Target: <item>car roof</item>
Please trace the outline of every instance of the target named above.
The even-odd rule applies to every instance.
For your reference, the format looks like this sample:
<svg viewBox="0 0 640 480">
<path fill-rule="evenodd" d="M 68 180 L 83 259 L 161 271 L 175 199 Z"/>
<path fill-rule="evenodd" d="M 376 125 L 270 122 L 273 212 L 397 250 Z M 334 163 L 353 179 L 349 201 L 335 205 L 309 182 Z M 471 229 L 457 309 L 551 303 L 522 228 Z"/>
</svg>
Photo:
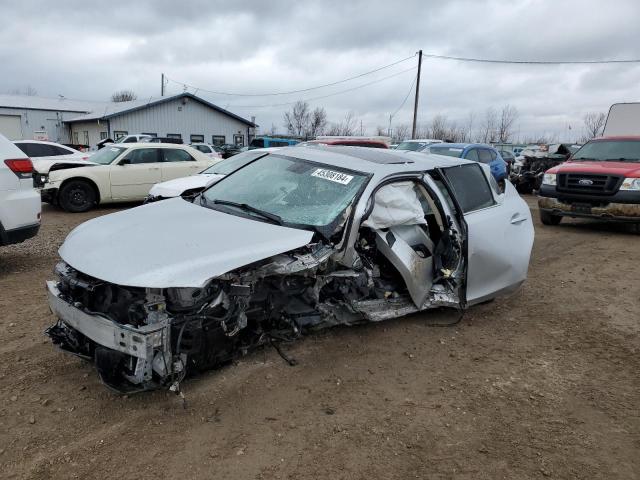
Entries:
<svg viewBox="0 0 640 480">
<path fill-rule="evenodd" d="M 479 143 L 439 143 L 430 146 L 430 148 L 444 148 L 448 147 L 459 148 L 478 147 L 494 149 L 491 145 Z"/>
<path fill-rule="evenodd" d="M 35 140 L 25 139 L 23 140 L 17 140 L 13 142 L 16 143 L 32 143 L 49 145 L 60 146 L 67 148 L 71 148 L 64 145 L 55 142 L 45 141 Z"/>
<path fill-rule="evenodd" d="M 602 136 L 604 137 L 600 137 L 592 139 L 591 141 L 615 140 L 640 140 L 640 136 Z"/>
<path fill-rule="evenodd" d="M 448 156 L 408 151 L 386 150 L 373 148 L 350 146 L 336 146 L 329 149 L 322 149 L 303 146 L 303 147 L 275 149 L 270 151 L 291 157 L 359 171 L 365 173 L 386 175 L 394 173 L 429 170 L 441 167 L 448 167 L 478 162 Z"/>
<path fill-rule="evenodd" d="M 431 139 L 425 138 L 423 139 L 410 139 L 404 140 L 398 143 L 422 142 L 434 142 L 439 143 L 443 141 L 436 139 Z"/>
<path fill-rule="evenodd" d="M 109 146 L 120 146 L 128 148 L 141 148 L 145 147 L 149 148 L 166 147 L 176 148 L 177 147 L 189 147 L 189 145 L 183 144 L 170 143 L 154 142 L 155 143 L 147 142 L 138 142 L 134 143 L 121 143 L 115 144 L 115 143 Z"/>
</svg>

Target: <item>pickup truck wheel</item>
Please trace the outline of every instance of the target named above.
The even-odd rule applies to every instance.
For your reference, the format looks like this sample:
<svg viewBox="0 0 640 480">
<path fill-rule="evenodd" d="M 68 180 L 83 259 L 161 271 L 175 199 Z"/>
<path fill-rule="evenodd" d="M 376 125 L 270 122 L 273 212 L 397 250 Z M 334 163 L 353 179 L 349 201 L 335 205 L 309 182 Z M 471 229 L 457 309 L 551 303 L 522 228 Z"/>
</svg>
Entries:
<svg viewBox="0 0 640 480">
<path fill-rule="evenodd" d="M 61 207 L 67 212 L 76 213 L 85 212 L 89 210 L 95 205 L 96 199 L 96 194 L 92 186 L 87 182 L 80 180 L 74 180 L 67 183 L 59 190 L 58 201 Z"/>
<path fill-rule="evenodd" d="M 562 216 L 556 215 L 554 215 L 548 212 L 540 210 L 539 214 L 541 222 L 545 225 L 557 225 L 561 222 L 562 218 Z"/>
</svg>

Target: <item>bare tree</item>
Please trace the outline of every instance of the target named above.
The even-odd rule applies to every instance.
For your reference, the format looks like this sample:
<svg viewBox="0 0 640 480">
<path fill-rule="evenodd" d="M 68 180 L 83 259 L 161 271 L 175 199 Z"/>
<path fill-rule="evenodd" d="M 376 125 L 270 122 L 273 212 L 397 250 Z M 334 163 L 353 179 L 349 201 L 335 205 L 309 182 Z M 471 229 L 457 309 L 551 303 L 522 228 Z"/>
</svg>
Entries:
<svg viewBox="0 0 640 480">
<path fill-rule="evenodd" d="M 583 137 L 583 142 L 599 136 L 602 135 L 603 130 L 606 122 L 606 117 L 605 113 L 589 112 L 583 118 L 585 133 L 585 137 Z"/>
<path fill-rule="evenodd" d="M 123 102 L 132 101 L 137 99 L 137 96 L 133 91 L 129 90 L 122 90 L 120 91 L 114 92 L 111 97 L 111 101 L 114 102 Z"/>
<path fill-rule="evenodd" d="M 475 113 L 472 111 L 470 111 L 467 117 L 466 123 L 464 128 L 465 132 L 465 141 L 472 141 L 473 135 L 473 130 L 475 118 Z"/>
<path fill-rule="evenodd" d="M 387 136 L 388 134 L 389 133 L 387 128 L 382 126 L 377 126 L 375 130 L 377 136 Z"/>
<path fill-rule="evenodd" d="M 513 127 L 516 120 L 518 116 L 518 112 L 516 108 L 508 104 L 502 107 L 500 114 L 496 135 L 499 142 L 504 143 L 509 141 L 511 136 L 513 132 Z"/>
<path fill-rule="evenodd" d="M 484 119 L 479 135 L 479 140 L 484 143 L 490 143 L 496 140 L 497 132 L 496 132 L 498 123 L 496 110 L 492 106 L 486 110 Z"/>
<path fill-rule="evenodd" d="M 442 114 L 438 114 L 432 119 L 428 135 L 430 138 L 443 140 L 447 139 L 449 127 L 448 126 L 448 120 L 446 116 Z"/>
<path fill-rule="evenodd" d="M 292 135 L 302 136 L 309 130 L 310 112 L 309 103 L 302 101 L 298 101 L 293 105 L 292 110 L 284 113 L 284 125 L 286 128 L 288 133 Z"/>
<path fill-rule="evenodd" d="M 354 113 L 350 110 L 345 116 L 343 120 L 337 123 L 333 123 L 328 131 L 328 135 L 339 136 L 353 136 L 356 130 L 357 120 Z"/>
<path fill-rule="evenodd" d="M 402 141 L 408 139 L 410 134 L 410 129 L 409 125 L 405 124 L 401 124 L 397 125 L 394 132 L 393 133 L 393 139 L 397 141 Z"/>
<path fill-rule="evenodd" d="M 324 134 L 324 132 L 327 126 L 327 117 L 325 109 L 322 107 L 318 107 L 313 110 L 310 116 L 309 126 L 305 136 L 309 137 L 309 138 Z"/>
</svg>

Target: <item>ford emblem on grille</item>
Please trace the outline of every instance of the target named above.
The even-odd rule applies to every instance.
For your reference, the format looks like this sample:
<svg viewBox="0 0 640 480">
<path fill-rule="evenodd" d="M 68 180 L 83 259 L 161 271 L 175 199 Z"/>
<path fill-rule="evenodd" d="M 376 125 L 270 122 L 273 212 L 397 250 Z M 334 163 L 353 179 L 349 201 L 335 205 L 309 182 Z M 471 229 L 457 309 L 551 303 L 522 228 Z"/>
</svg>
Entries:
<svg viewBox="0 0 640 480">
<path fill-rule="evenodd" d="M 588 186 L 593 185 L 594 182 L 592 180 L 586 179 L 580 179 L 578 182 L 579 186 L 580 185 Z"/>
</svg>

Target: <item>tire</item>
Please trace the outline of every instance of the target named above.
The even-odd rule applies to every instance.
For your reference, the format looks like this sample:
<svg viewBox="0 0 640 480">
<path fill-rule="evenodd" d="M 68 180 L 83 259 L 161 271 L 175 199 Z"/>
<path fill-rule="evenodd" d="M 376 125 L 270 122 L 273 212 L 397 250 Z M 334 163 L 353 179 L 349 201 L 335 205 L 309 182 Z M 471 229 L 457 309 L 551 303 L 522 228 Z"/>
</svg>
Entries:
<svg viewBox="0 0 640 480">
<path fill-rule="evenodd" d="M 521 194 L 530 194 L 533 192 L 533 188 L 531 184 L 530 183 L 522 184 L 523 183 L 516 185 L 516 190 Z"/>
<path fill-rule="evenodd" d="M 85 212 L 93 208 L 96 203 L 97 197 L 96 193 L 92 185 L 85 181 L 81 180 L 73 180 L 66 183 L 60 190 L 58 196 L 58 201 L 61 207 L 67 212 L 76 213 Z"/>
<path fill-rule="evenodd" d="M 560 224 L 561 220 L 562 220 L 562 216 L 556 215 L 551 214 L 551 213 L 546 211 L 540 210 L 539 214 L 542 224 L 547 225 L 554 226 Z"/>
</svg>

